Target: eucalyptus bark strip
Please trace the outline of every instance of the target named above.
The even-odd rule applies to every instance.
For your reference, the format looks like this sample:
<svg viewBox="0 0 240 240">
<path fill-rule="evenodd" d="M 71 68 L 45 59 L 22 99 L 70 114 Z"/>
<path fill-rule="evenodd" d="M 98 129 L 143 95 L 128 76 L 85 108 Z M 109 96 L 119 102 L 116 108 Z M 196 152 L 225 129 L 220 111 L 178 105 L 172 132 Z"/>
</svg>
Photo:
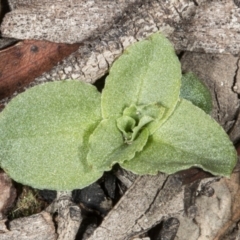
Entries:
<svg viewBox="0 0 240 240">
<path fill-rule="evenodd" d="M 156 196 L 158 192 L 162 188 L 165 181 L 166 181 L 167 175 L 161 173 L 153 177 L 146 176 L 142 176 L 137 178 L 133 184 L 120 200 L 114 208 L 105 218 L 101 225 L 97 228 L 92 236 L 87 240 L 108 240 L 113 239 L 118 240 L 123 239 L 127 239 L 132 236 L 137 232 L 138 233 L 142 232 L 147 229 L 136 229 L 136 223 L 138 219 L 140 219 L 147 210 Z M 154 189 L 152 186 L 152 182 L 155 182 L 156 186 Z"/>
<path fill-rule="evenodd" d="M 70 78 L 78 79 L 93 83 L 107 72 L 114 60 L 123 52 L 126 47 L 135 42 L 145 38 L 154 32 L 161 31 L 165 33 L 174 44 L 176 50 L 180 50 L 201 51 L 211 53 L 228 53 L 239 54 L 240 40 L 239 23 L 240 17 L 239 13 L 240 9 L 231 1 L 226 0 L 222 1 L 218 0 L 212 1 L 203 0 L 195 1 L 179 0 L 165 1 L 154 0 L 132 1 L 123 0 L 115 1 L 85 1 L 73 0 L 62 3 L 62 1 L 50 1 L 42 0 L 36 3 L 33 1 L 22 1 L 11 0 L 11 4 L 13 11 L 6 15 L 1 28 L 3 36 L 13 37 L 22 39 L 27 38 L 43 39 L 52 41 L 72 43 L 77 42 L 83 43 L 79 50 L 49 72 L 36 79 L 37 82 Z M 93 9 L 88 9 L 90 3 Z"/>
<path fill-rule="evenodd" d="M 45 211 L 41 212 L 28 217 L 19 218 L 12 221 L 7 224 L 6 225 L 7 219 L 0 221 L 0 239 L 3 240 L 11 240 L 15 239 L 28 240 L 43 240 L 41 239 L 50 240 L 56 240 L 57 238 L 57 233 L 56 235 L 54 223 L 52 220 L 52 216 L 48 213 Z"/>
<path fill-rule="evenodd" d="M 71 192 L 63 191 L 59 192 L 57 192 L 57 206 L 58 210 L 57 210 L 59 218 L 58 219 L 58 226 L 57 230 L 58 236 L 58 240 L 75 239 L 81 223 L 82 223 L 82 219 L 80 207 L 73 203 L 71 199 Z"/>
</svg>

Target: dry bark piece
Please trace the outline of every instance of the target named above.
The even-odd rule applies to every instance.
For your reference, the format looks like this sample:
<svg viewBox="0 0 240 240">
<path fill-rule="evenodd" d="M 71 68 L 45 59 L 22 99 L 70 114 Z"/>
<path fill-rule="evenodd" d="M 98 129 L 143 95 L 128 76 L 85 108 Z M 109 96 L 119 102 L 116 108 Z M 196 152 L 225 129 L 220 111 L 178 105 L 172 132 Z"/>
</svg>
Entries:
<svg viewBox="0 0 240 240">
<path fill-rule="evenodd" d="M 14 21 L 12 22 L 8 22 L 8 30 L 12 31 L 16 31 L 17 38 L 22 39 L 44 39 L 49 41 L 70 43 L 81 42 L 99 33 L 101 33 L 107 30 L 129 9 L 136 7 L 142 1 L 138 0 L 119 0 L 115 1 L 103 0 L 95 0 L 91 1 L 85 0 L 80 0 L 54 1 L 41 0 L 39 1 L 21 1 L 10 1 L 16 15 L 12 16 L 11 13 L 7 16 Z"/>
<path fill-rule="evenodd" d="M 3 240 L 11 240 L 15 239 L 28 240 L 43 240 L 41 239 L 50 240 L 56 240 L 57 238 L 55 231 L 54 222 L 53 224 L 52 218 L 50 214 L 44 211 L 40 213 L 33 215 L 29 217 L 19 218 L 10 222 L 6 228 L 6 223 L 3 221 L 0 222 L 0 230 L 1 228 L 0 239 Z"/>
<path fill-rule="evenodd" d="M 16 196 L 16 190 L 14 186 L 12 181 L 6 173 L 2 171 L 0 171 L 0 220 L 4 218 L 5 214 L 6 214 L 8 209 L 11 207 L 15 200 Z"/>
<path fill-rule="evenodd" d="M 67 239 L 71 240 L 75 239 L 82 221 L 82 218 L 81 211 L 80 207 L 73 203 L 72 200 L 72 192 L 70 191 L 60 191 L 58 192 L 57 193 L 57 197 L 46 209 L 47 212 L 53 215 L 54 213 L 58 213 L 56 221 L 57 225 L 58 240 L 63 240 Z"/>
<path fill-rule="evenodd" d="M 220 239 L 229 232 L 229 229 L 232 229 L 240 219 L 240 176 L 240 172 L 237 172 L 232 174 L 231 179 L 223 179 L 224 183 L 227 187 L 229 191 L 229 195 L 231 196 L 231 200 L 230 209 L 231 213 L 229 217 L 227 222 L 220 228 L 215 237 L 214 240 Z M 228 205 L 226 204 L 227 202 L 225 201 L 221 204 Z"/>
<path fill-rule="evenodd" d="M 160 174 L 156 176 L 143 176 L 138 178 L 114 208 L 107 216 L 93 234 L 88 240 L 115 239 L 130 239 L 148 230 L 162 221 L 167 219 L 176 218 L 180 223 L 175 239 L 204 240 L 214 239 L 218 234 L 219 229 L 223 229 L 226 224 L 233 224 L 233 220 L 239 219 L 239 212 L 235 218 L 231 217 L 234 212 L 237 208 L 239 203 L 239 197 L 235 188 L 232 192 L 230 187 L 226 184 L 225 179 L 213 178 L 204 179 L 200 181 L 198 178 L 209 176 L 203 172 L 197 177 L 198 173 L 193 170 L 187 170 L 167 177 L 166 175 Z M 186 203 L 190 200 L 186 199 L 186 192 L 192 183 L 193 191 L 190 199 L 191 204 L 186 207 Z M 210 193 L 205 189 L 212 189 Z M 189 182 L 195 179 L 197 179 L 193 182 Z M 238 204 L 234 204 L 237 200 Z"/>
<path fill-rule="evenodd" d="M 44 41 L 26 40 L 4 50 L 0 51 L 0 56 L 1 60 L 0 67 L 0 99 L 10 96 L 17 90 L 22 90 L 24 86 L 28 84 L 44 72 L 49 70 L 60 61 L 71 53 L 77 50 L 80 44 L 67 45 L 69 44 L 60 44 L 52 43 Z"/>
<path fill-rule="evenodd" d="M 147 33 L 163 29 L 169 33 L 173 33 L 172 38 L 178 49 L 191 50 L 201 50 L 225 52 L 238 52 L 240 35 L 238 31 L 239 27 L 239 19 L 238 8 L 233 1 L 213 1 L 201 0 L 196 2 L 184 0 L 178 1 L 153 1 L 147 0 L 143 1 L 137 0 L 117 0 L 113 1 L 101 0 L 88 1 L 70 0 L 66 2 L 50 0 L 43 0 L 36 2 L 30 0 L 20 1 L 13 0 L 9 2 L 14 10 L 6 15 L 1 28 L 3 35 L 23 39 L 33 38 L 66 43 L 82 42 L 90 37 L 102 37 L 104 32 L 109 29 L 114 29 L 118 33 L 119 37 L 123 37 L 126 32 L 132 32 L 131 37 L 136 37 L 143 36 Z M 220 34 L 221 38 L 217 38 Z M 128 22 L 128 24 L 122 24 Z"/>
<path fill-rule="evenodd" d="M 94 233 L 89 239 L 99 240 L 102 239 L 124 239 L 132 233 L 136 220 L 141 217 L 146 210 L 149 206 L 166 179 L 166 174 L 159 174 L 156 176 L 146 176 L 138 177 L 130 188 L 120 200 L 110 213 L 106 216 L 101 225 L 96 229 Z M 153 181 L 156 187 L 152 187 Z"/>
<path fill-rule="evenodd" d="M 71 192 L 63 191 L 62 192 L 58 192 L 57 197 L 57 201 L 55 201 L 55 208 L 57 208 L 58 216 L 58 222 L 57 220 L 58 225 L 57 230 L 58 236 L 58 240 L 67 240 L 67 239 L 71 240 L 75 239 L 76 236 L 79 228 L 82 221 L 81 211 L 79 207 L 72 202 L 71 197 Z"/>
<path fill-rule="evenodd" d="M 171 217 L 183 211 L 184 207 L 184 199 L 183 182 L 192 181 L 192 177 L 196 175 L 196 170 L 192 169 L 168 177 L 167 175 L 160 173 L 155 176 L 142 176 L 137 178 L 133 184 L 103 221 L 99 228 L 96 229 L 94 233 L 89 239 L 99 240 L 104 239 L 115 239 L 127 239 L 148 231 L 151 228 L 166 218 Z M 207 176 L 203 171 L 202 174 L 198 175 L 198 178 Z"/>
<path fill-rule="evenodd" d="M 220 181 L 216 179 L 206 179 L 202 180 L 199 186 L 196 199 L 195 204 L 197 211 L 194 217 L 186 218 L 179 218 L 180 222 L 180 228 L 177 234 L 178 239 L 185 239 L 194 240 L 199 239 L 203 240 L 216 239 L 223 239 L 223 235 L 233 228 L 233 227 L 239 219 L 239 194 L 239 183 L 232 184 L 235 177 L 233 173 L 231 180 L 224 178 L 223 177 Z M 213 189 L 213 194 L 209 195 L 202 194 L 205 192 L 201 189 L 207 186 Z M 187 233 L 190 237 L 187 237 Z M 232 239 L 231 237 L 226 239 Z"/>
<path fill-rule="evenodd" d="M 96 32 L 92 32 L 91 38 L 83 42 L 84 46 L 61 64 L 48 73 L 37 79 L 36 83 L 39 81 L 56 80 L 70 78 L 78 79 L 90 82 L 94 82 L 106 73 L 114 60 L 121 54 L 124 49 L 132 43 L 144 38 L 154 32 L 159 30 L 165 33 L 175 45 L 176 49 L 181 50 L 202 51 L 214 53 L 229 52 L 237 54 L 240 48 L 239 18 L 238 9 L 233 1 L 212 1 L 200 0 L 197 5 L 194 1 L 183 0 L 179 1 L 152 1 L 148 0 L 142 1 L 138 7 L 128 7 L 131 2 L 122 0 L 121 3 L 126 5 L 127 11 L 113 24 L 109 25 L 109 29 L 104 32 L 101 27 Z M 59 22 L 63 21 L 67 26 L 72 18 L 81 16 L 81 11 L 77 11 L 79 5 L 77 1 L 73 1 L 78 16 L 74 15 L 61 19 L 61 15 L 52 15 L 46 16 L 51 31 L 46 34 L 42 28 L 42 38 L 61 41 L 57 33 L 62 32 L 63 38 L 69 37 L 69 42 L 77 42 L 81 36 L 78 29 L 71 35 L 61 30 L 56 24 L 56 19 L 60 19 Z M 18 19 L 18 13 L 22 11 L 22 17 L 24 32 L 27 27 L 32 26 L 32 21 L 26 21 L 35 15 L 30 13 L 35 3 L 29 0 L 25 1 L 25 6 L 17 6 L 18 1 L 11 0 L 14 10 L 6 16 L 2 28 L 3 33 L 13 34 L 18 32 L 20 28 L 18 28 L 14 31 L 8 27 L 8 23 L 11 24 Z M 41 0 L 41 3 L 46 2 L 48 7 L 51 3 L 59 11 L 67 12 L 68 9 L 62 7 L 61 2 Z M 96 0 L 95 5 L 97 9 L 102 2 Z M 110 6 L 114 5 L 116 1 L 107 1 Z M 30 37 L 23 34 L 18 38 L 23 38 Z M 30 38 L 35 38 L 33 33 Z M 107 11 L 111 11 L 110 7 Z M 41 35 L 39 31 L 38 37 Z M 107 16 L 110 13 L 106 12 Z"/>
<path fill-rule="evenodd" d="M 192 219 L 195 223 L 197 227 L 198 235 L 199 235 L 197 239 L 214 239 L 217 233 L 222 227 L 229 218 L 231 213 L 230 208 L 231 210 L 231 197 L 229 193 L 229 189 L 227 187 L 222 181 L 223 180 L 217 181 L 213 180 L 215 181 L 210 180 L 210 185 L 208 181 L 203 180 L 200 184 L 199 189 L 199 194 L 196 199 L 195 204 L 197 210 L 196 215 Z M 202 189 L 201 188 L 201 184 L 205 188 L 206 183 L 213 188 L 214 194 L 209 196 L 205 194 L 201 194 Z M 186 237 L 186 232 L 185 235 Z"/>
</svg>

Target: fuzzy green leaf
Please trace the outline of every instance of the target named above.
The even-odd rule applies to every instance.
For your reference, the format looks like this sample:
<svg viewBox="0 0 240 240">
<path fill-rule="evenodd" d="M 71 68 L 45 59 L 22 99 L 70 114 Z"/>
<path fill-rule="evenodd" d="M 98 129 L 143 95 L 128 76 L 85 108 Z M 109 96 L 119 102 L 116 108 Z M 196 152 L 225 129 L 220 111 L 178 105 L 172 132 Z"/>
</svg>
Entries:
<svg viewBox="0 0 240 240">
<path fill-rule="evenodd" d="M 100 93 L 91 85 L 77 81 L 63 81 L 44 84 L 30 89 L 14 98 L 3 111 L 0 116 L 0 159 L 1 167 L 16 181 L 41 189 L 71 190 L 75 188 L 82 188 L 90 184 L 98 179 L 102 173 L 93 171 L 86 163 L 86 155 L 88 151 L 88 140 L 90 135 L 101 119 L 100 97 Z"/>
<path fill-rule="evenodd" d="M 211 112 L 212 108 L 212 99 L 211 94 L 207 87 L 203 84 L 195 74 L 191 72 L 187 73 L 182 76 L 182 84 L 180 93 L 180 97 L 192 102 L 193 104 L 197 106 L 203 110 L 208 114 Z"/>
<path fill-rule="evenodd" d="M 131 161 L 127 161 L 121 164 L 122 167 L 139 174 L 155 174 L 160 171 L 170 174 L 180 170 L 189 168 L 193 166 L 199 167 L 214 174 L 229 177 L 236 163 L 236 152 L 232 144 L 224 130 L 209 116 L 189 102 L 183 99 L 177 107 L 173 114 L 149 139 L 142 152 L 136 154 L 136 155 Z"/>
<path fill-rule="evenodd" d="M 130 143 L 132 143 L 137 137 L 143 128 L 145 127 L 151 122 L 155 120 L 159 120 L 164 114 L 165 110 L 166 109 L 156 103 L 152 103 L 152 104 L 136 106 L 135 105 L 131 105 L 130 107 L 125 108 L 123 112 L 123 116 L 117 118 L 117 126 L 122 133 L 124 138 L 125 142 Z"/>
<path fill-rule="evenodd" d="M 117 125 L 118 129 L 122 132 L 125 142 L 130 141 L 132 141 L 135 136 L 131 136 L 133 135 L 133 129 L 136 128 L 136 120 L 133 118 L 125 115 L 117 119 Z"/>
<path fill-rule="evenodd" d="M 181 81 L 181 69 L 179 61 L 170 42 L 162 35 L 158 33 L 152 35 L 149 39 L 137 43 L 128 48 L 123 55 L 119 57 L 110 70 L 110 73 L 106 80 L 105 88 L 102 93 L 102 112 L 103 118 L 108 118 L 113 117 L 117 118 L 123 115 L 123 110 L 133 104 L 137 106 L 150 104 L 155 102 L 167 109 L 163 118 L 161 113 L 160 115 L 158 121 L 154 121 L 150 124 L 149 129 L 150 133 L 153 133 L 172 113 L 178 101 Z"/>
<path fill-rule="evenodd" d="M 113 118 L 105 119 L 100 123 L 91 136 L 89 142 L 89 152 L 87 158 L 88 163 L 91 167 L 97 171 L 105 171 L 110 170 L 114 163 L 121 163 L 124 161 L 129 160 L 133 158 L 137 152 L 141 151 L 146 143 L 149 135 L 148 129 L 142 130 L 138 137 L 130 144 L 125 142 L 122 135 L 117 126 L 116 120 Z"/>
<path fill-rule="evenodd" d="M 87 186 L 98 179 L 104 171 L 110 170 L 113 164 L 118 163 L 127 169 L 140 174 L 154 174 L 158 171 L 171 173 L 194 166 L 200 167 L 214 174 L 229 176 L 236 162 L 236 154 L 233 146 L 223 129 L 212 119 L 199 108 L 209 113 L 211 106 L 211 99 L 209 93 L 202 84 L 197 81 L 195 76 L 191 74 L 184 76 L 182 80 L 181 97 L 189 99 L 192 103 L 179 97 L 181 81 L 181 71 L 180 64 L 169 41 L 162 35 L 157 33 L 152 35 L 149 39 L 139 42 L 128 48 L 122 56 L 114 63 L 106 82 L 102 95 L 93 86 L 77 81 L 67 81 L 48 83 L 28 90 L 11 101 L 0 115 L 0 165 L 16 181 L 42 189 L 70 190 Z"/>
</svg>

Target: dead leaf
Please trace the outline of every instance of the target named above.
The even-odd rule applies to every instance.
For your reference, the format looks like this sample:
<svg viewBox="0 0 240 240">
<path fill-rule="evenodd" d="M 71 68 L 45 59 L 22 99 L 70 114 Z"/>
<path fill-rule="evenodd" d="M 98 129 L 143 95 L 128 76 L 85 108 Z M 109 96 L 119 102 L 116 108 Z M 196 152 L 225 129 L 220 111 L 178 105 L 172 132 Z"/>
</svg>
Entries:
<svg viewBox="0 0 240 240">
<path fill-rule="evenodd" d="M 79 48 L 80 44 L 60 44 L 44 41 L 26 40 L 20 42 L 13 46 L 6 49 L 0 51 L 0 99 L 11 96 L 16 90 L 21 90 L 21 89 L 43 73 L 50 70 L 54 66 L 63 59 Z"/>
</svg>

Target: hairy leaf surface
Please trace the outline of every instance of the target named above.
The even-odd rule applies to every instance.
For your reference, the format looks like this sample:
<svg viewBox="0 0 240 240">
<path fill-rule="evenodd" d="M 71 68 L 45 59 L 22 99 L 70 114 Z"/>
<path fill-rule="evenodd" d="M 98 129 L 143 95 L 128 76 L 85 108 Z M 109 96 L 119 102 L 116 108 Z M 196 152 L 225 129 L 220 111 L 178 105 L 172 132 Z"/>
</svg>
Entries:
<svg viewBox="0 0 240 240">
<path fill-rule="evenodd" d="M 122 135 L 117 126 L 116 120 L 112 118 L 106 119 L 101 122 L 90 137 L 89 146 L 89 152 L 87 158 L 88 163 L 91 167 L 97 171 L 105 171 L 110 170 L 113 164 L 117 163 L 121 163 L 125 161 L 133 158 L 137 152 L 141 151 L 146 143 L 149 135 L 148 129 L 144 129 L 139 135 L 137 139 L 130 144 L 126 143 L 125 142 Z"/>
<path fill-rule="evenodd" d="M 149 39 L 139 42 L 129 47 L 119 59 L 115 62 L 111 68 L 110 73 L 106 80 L 106 84 L 102 94 L 102 112 L 103 118 L 118 117 L 122 115 L 125 108 L 130 107 L 133 103 L 137 106 L 150 104 L 155 102 L 166 108 L 164 117 L 160 114 L 159 121 L 153 121 L 150 125 L 149 130 L 151 134 L 171 115 L 178 101 L 181 81 L 181 70 L 180 63 L 170 42 L 161 34 L 157 33 L 152 35 Z"/>
<path fill-rule="evenodd" d="M 209 114 L 211 112 L 212 108 L 212 99 L 211 94 L 207 87 L 203 84 L 195 74 L 191 72 L 182 75 L 182 83 L 181 87 L 180 96 L 181 97 L 192 102 L 192 103 L 200 108 Z"/>
<path fill-rule="evenodd" d="M 33 88 L 19 95 L 11 101 L 0 116 L 0 156 L 1 166 L 14 180 L 40 189 L 45 188 L 50 189 L 67 190 L 77 188 L 82 188 L 90 184 L 100 177 L 102 173 L 92 171 L 86 163 L 86 156 L 88 149 L 88 138 L 93 131 L 97 123 L 101 120 L 100 97 L 100 93 L 91 85 L 77 81 L 64 81 L 44 84 Z"/>
<path fill-rule="evenodd" d="M 216 175 L 230 176 L 236 161 L 236 155 L 234 147 L 223 129 L 208 114 L 211 109 L 211 95 L 202 83 L 191 73 L 181 76 L 181 69 L 179 61 L 170 42 L 162 34 L 156 33 L 146 40 L 137 43 L 128 48 L 120 58 L 114 63 L 106 82 L 102 95 L 91 85 L 74 80 L 49 83 L 35 87 L 19 95 L 11 101 L 0 115 L 0 165 L 14 180 L 33 187 L 43 189 L 69 190 L 86 187 L 97 180 L 104 172 L 110 170 L 114 163 L 118 163 L 127 169 L 139 174 L 154 174 L 160 171 L 170 174 L 193 166 L 200 167 Z M 181 77 L 183 83 L 181 88 Z"/>
<path fill-rule="evenodd" d="M 121 166 L 135 173 L 142 174 L 155 174 L 160 171 L 170 174 L 180 170 L 189 168 L 193 166 L 200 167 L 205 170 L 217 175 L 221 175 L 229 177 L 236 163 L 236 152 L 227 135 L 221 127 L 208 115 L 188 101 L 183 99 L 177 107 L 172 116 L 150 137 L 148 142 L 140 153 L 137 153 L 133 160 L 124 162 Z"/>
</svg>

